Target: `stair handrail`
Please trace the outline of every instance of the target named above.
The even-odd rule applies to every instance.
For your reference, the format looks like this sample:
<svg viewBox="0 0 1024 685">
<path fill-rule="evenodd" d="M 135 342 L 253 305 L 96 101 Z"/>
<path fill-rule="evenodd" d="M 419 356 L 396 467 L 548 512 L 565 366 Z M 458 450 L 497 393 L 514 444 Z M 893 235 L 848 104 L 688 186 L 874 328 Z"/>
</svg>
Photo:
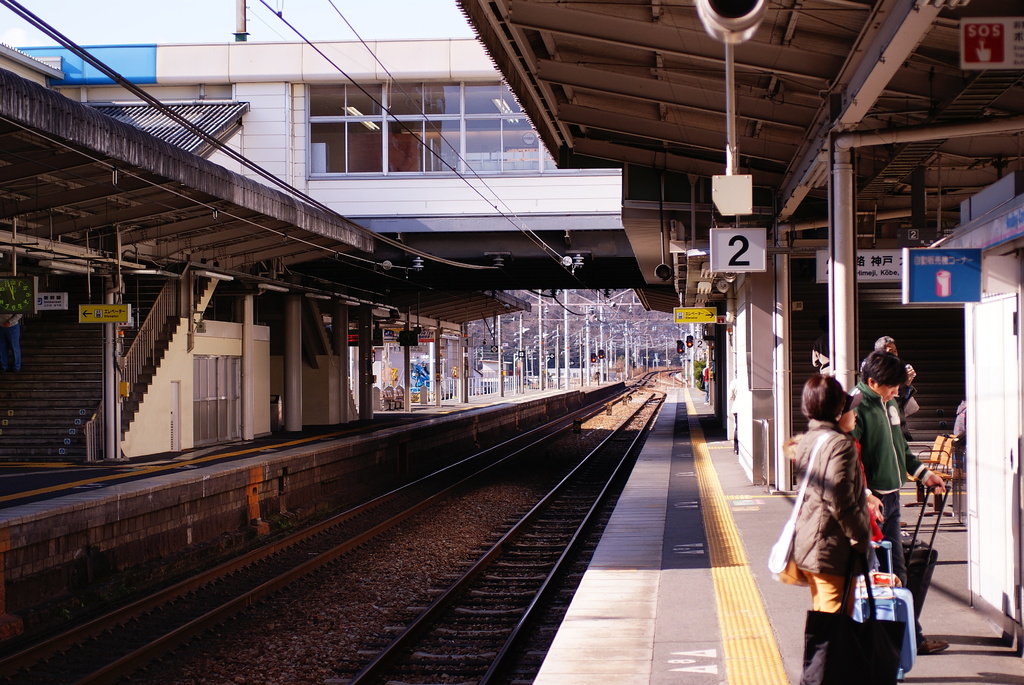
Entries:
<svg viewBox="0 0 1024 685">
<path fill-rule="evenodd" d="M 179 304 L 179 284 L 172 280 L 166 282 L 158 295 L 125 356 L 122 380 L 128 383 L 128 388 L 134 390 L 144 367 L 155 360 L 157 344 L 168 321 L 180 317 Z"/>
<path fill-rule="evenodd" d="M 103 404 L 101 401 L 91 418 L 85 424 L 83 429 L 85 437 L 86 461 L 89 462 L 97 461 L 104 456 L 103 411 Z"/>
</svg>

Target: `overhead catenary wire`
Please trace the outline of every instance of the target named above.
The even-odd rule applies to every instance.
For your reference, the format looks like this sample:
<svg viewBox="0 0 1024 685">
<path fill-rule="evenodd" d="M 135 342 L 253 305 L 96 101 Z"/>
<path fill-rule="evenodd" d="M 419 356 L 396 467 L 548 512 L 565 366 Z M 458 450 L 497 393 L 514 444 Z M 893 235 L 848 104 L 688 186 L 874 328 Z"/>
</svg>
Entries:
<svg viewBox="0 0 1024 685">
<path fill-rule="evenodd" d="M 427 153 L 435 157 L 438 161 L 461 179 L 478 195 L 486 202 L 491 203 L 462 173 L 422 139 L 419 133 L 406 126 L 405 122 L 392 115 L 389 109 L 379 102 L 366 90 L 284 18 L 282 13 L 275 12 L 279 19 L 295 32 L 303 42 L 315 50 L 333 67 L 373 102 L 405 131 L 414 137 Z M 474 168 L 461 155 L 444 135 L 440 135 L 440 139 L 466 166 L 476 180 L 480 182 L 511 215 L 509 216 L 495 205 L 491 205 L 498 213 L 551 257 L 560 262 L 562 255 L 548 245 L 532 230 L 528 228 L 522 220 Z M 338 8 L 333 0 L 327 1 L 361 44 L 390 79 L 389 83 L 397 85 L 400 91 L 411 99 L 411 96 L 394 76 Z M 431 125 L 438 134 L 442 133 L 429 118 L 424 117 L 425 123 Z M 265 0 L 261 0 L 262 4 L 270 9 Z M 519 220 L 522 224 L 518 224 L 512 218 Z"/>
<path fill-rule="evenodd" d="M 427 253 L 372 231 L 342 216 L 335 210 L 291 185 L 209 134 L 144 90 L 134 84 L 15 0 L 0 0 L 0 3 L 98 70 L 113 81 L 158 110 L 170 119 L 198 136 L 221 152 L 285 192 L 339 219 L 354 229 L 369 237 L 411 254 L 458 268 L 481 270 L 494 270 L 495 266 L 469 264 L 448 259 Z M 333 250 L 319 246 L 327 251 Z"/>
</svg>

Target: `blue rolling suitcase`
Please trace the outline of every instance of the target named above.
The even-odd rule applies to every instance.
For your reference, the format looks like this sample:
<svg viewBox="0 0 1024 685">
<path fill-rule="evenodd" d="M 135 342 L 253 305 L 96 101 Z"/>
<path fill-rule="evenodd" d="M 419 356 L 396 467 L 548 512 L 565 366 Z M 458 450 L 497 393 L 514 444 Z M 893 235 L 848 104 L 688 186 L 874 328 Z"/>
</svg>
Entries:
<svg viewBox="0 0 1024 685">
<path fill-rule="evenodd" d="M 895 577 L 888 573 L 874 573 L 872 577 L 873 584 L 872 588 L 876 609 L 876 618 L 881 620 L 900 621 L 905 623 L 905 629 L 898 678 L 901 681 L 912 668 L 916 660 L 917 652 L 914 600 L 912 592 L 907 588 L 895 586 Z M 853 618 L 858 621 L 863 621 L 868 608 L 865 586 L 862 579 L 856 588 Z M 876 546 L 877 551 L 887 554 L 890 558 L 888 567 L 891 568 L 891 542 L 883 541 Z"/>
</svg>

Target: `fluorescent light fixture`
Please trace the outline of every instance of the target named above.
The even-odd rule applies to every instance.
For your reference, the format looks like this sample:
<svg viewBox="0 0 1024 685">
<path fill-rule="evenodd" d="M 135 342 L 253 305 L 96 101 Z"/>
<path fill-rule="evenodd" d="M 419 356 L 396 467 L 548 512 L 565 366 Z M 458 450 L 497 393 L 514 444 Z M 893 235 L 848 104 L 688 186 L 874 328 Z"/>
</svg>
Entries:
<svg viewBox="0 0 1024 685">
<path fill-rule="evenodd" d="M 380 130 L 380 127 L 375 123 L 371 121 L 364 121 L 360 122 L 363 126 L 370 130 Z"/>
<path fill-rule="evenodd" d="M 323 294 L 307 292 L 305 293 L 305 297 L 313 299 L 322 300 L 331 300 L 332 298 L 331 296 Z"/>
<path fill-rule="evenodd" d="M 350 115 L 355 116 L 363 116 L 363 113 L 357 108 L 353 106 L 347 106 L 346 109 Z"/>
<path fill-rule="evenodd" d="M 63 261 L 48 259 L 38 260 L 38 265 L 41 267 L 67 273 L 75 273 L 88 274 L 92 273 L 92 269 L 89 265 L 78 262 Z"/>
<path fill-rule="evenodd" d="M 505 114 L 511 114 L 512 111 L 508 104 L 502 99 L 498 98 L 494 98 L 491 100 L 500 113 Z"/>
<path fill-rule="evenodd" d="M 266 291 L 280 292 L 283 293 L 289 292 L 289 289 L 284 287 L 268 284 L 260 283 L 258 285 L 258 289 Z"/>
<path fill-rule="evenodd" d="M 149 275 L 176 278 L 180 278 L 180 274 L 160 269 L 145 268 L 147 269 L 138 269 L 129 271 L 127 275 L 140 276 Z"/>
<path fill-rule="evenodd" d="M 210 271 L 204 270 L 195 270 L 194 272 L 196 275 L 206 277 L 211 279 L 227 281 L 233 281 L 234 277 L 226 274 L 222 274 Z"/>
</svg>

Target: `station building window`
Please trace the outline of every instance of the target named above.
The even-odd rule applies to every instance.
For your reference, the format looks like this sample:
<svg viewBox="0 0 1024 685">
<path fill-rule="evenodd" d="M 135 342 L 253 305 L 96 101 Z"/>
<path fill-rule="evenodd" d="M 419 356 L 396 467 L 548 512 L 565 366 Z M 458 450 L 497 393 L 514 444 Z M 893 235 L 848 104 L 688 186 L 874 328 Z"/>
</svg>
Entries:
<svg viewBox="0 0 1024 685">
<path fill-rule="evenodd" d="M 419 83 L 352 85 L 312 85 L 309 90 L 310 154 L 311 176 L 326 174 L 472 172 L 481 173 L 538 172 L 555 167 L 553 162 L 505 84 L 493 82 L 484 84 L 444 83 Z"/>
</svg>

